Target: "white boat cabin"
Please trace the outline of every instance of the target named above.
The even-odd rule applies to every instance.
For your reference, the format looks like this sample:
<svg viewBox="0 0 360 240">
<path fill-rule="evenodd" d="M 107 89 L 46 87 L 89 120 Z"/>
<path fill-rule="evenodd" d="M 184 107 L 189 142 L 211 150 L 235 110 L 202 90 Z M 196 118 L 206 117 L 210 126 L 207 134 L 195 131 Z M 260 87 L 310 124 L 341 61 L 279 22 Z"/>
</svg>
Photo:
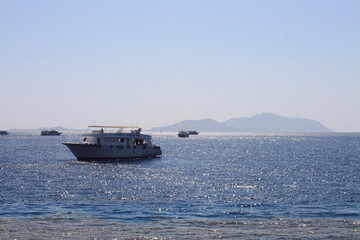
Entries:
<svg viewBox="0 0 360 240">
<path fill-rule="evenodd" d="M 83 138 L 80 144 L 91 145 L 108 145 L 116 147 L 125 147 L 148 146 L 152 146 L 151 137 L 150 135 L 141 134 L 141 128 L 134 126 L 89 126 L 89 128 L 96 128 L 96 130 L 92 130 L 91 133 L 82 134 Z M 126 128 L 134 129 L 129 132 L 124 132 L 124 129 L 128 129 Z"/>
</svg>

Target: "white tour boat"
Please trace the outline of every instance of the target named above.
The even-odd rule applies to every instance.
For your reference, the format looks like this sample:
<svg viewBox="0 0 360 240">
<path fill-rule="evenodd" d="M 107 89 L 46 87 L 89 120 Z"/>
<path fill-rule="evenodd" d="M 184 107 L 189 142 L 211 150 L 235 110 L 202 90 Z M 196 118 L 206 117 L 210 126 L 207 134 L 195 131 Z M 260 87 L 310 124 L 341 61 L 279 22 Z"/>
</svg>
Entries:
<svg viewBox="0 0 360 240">
<path fill-rule="evenodd" d="M 152 144 L 150 135 L 141 134 L 141 128 L 130 126 L 89 126 L 89 128 L 95 128 L 98 130 L 94 130 L 90 133 L 82 134 L 83 138 L 81 142 L 77 143 L 62 143 L 68 147 L 78 160 L 110 159 L 135 158 L 139 158 L 154 157 L 162 154 L 160 147 Z M 127 128 L 136 129 L 129 132 L 123 132 Z M 118 131 L 112 132 L 111 130 L 115 129 Z"/>
</svg>

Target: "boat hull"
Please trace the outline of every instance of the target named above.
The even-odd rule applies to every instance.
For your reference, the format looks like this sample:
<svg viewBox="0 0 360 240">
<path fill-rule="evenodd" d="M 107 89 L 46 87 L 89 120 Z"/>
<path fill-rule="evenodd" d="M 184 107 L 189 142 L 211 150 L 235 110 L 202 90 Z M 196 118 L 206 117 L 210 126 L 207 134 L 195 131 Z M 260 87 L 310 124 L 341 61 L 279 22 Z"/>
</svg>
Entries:
<svg viewBox="0 0 360 240">
<path fill-rule="evenodd" d="M 75 156 L 79 160 L 84 160 L 107 159 L 119 159 L 138 158 L 142 158 L 155 157 L 162 154 L 160 147 L 154 146 L 130 146 L 126 147 L 109 145 L 85 144 L 71 143 L 62 143 L 66 145 Z"/>
</svg>

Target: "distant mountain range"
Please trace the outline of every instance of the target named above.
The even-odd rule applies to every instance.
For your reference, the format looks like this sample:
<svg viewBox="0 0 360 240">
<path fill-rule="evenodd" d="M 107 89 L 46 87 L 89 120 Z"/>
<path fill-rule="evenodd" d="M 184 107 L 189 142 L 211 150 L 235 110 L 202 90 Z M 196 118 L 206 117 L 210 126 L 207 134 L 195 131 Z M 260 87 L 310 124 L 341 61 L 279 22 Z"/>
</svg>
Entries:
<svg viewBox="0 0 360 240">
<path fill-rule="evenodd" d="M 194 130 L 202 132 L 275 132 L 333 132 L 333 130 L 329 129 L 321 124 L 320 122 L 314 120 L 301 118 L 291 118 L 269 113 L 262 113 L 249 118 L 233 118 L 224 122 L 216 121 L 212 119 L 192 120 L 187 120 L 167 126 L 161 127 L 156 127 L 149 130 L 154 131 L 176 132 L 182 130 Z M 60 132 L 73 133 L 82 133 L 86 131 L 86 129 L 70 129 L 58 126 L 50 128 L 45 127 L 34 129 L 9 129 L 8 132 L 13 133 L 27 133 L 25 132 L 33 133 L 40 132 L 43 130 L 55 130 Z"/>
<path fill-rule="evenodd" d="M 164 127 L 156 127 L 150 130 L 153 131 L 168 131 L 172 132 L 182 130 L 194 130 L 204 132 L 333 132 L 333 130 L 329 129 L 321 124 L 320 122 L 314 120 L 301 118 L 292 118 L 281 116 L 271 113 L 262 113 L 249 118 L 234 118 L 223 122 L 219 122 L 212 119 L 194 120 L 187 120 Z"/>
</svg>

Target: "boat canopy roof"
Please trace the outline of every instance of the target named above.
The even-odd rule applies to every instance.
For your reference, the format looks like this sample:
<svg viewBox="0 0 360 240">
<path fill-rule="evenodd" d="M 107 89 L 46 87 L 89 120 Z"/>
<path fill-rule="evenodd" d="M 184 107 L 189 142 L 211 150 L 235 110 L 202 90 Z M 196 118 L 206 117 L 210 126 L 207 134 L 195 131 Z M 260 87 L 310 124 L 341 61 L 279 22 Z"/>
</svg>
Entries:
<svg viewBox="0 0 360 240">
<path fill-rule="evenodd" d="M 104 129 L 108 129 L 107 131 L 111 130 L 112 129 L 119 129 L 115 132 L 118 133 L 124 133 L 124 129 L 138 129 L 136 130 L 131 130 L 132 133 L 135 133 L 140 134 L 141 130 L 141 128 L 137 126 L 115 126 L 97 125 L 92 125 L 87 127 L 92 128 L 101 128 L 101 130 L 94 130 L 93 133 L 104 133 Z"/>
<path fill-rule="evenodd" d="M 91 128 L 123 128 L 121 129 L 126 128 L 140 128 L 137 126 L 105 126 L 97 125 L 94 125 L 90 126 L 87 127 Z"/>
</svg>

